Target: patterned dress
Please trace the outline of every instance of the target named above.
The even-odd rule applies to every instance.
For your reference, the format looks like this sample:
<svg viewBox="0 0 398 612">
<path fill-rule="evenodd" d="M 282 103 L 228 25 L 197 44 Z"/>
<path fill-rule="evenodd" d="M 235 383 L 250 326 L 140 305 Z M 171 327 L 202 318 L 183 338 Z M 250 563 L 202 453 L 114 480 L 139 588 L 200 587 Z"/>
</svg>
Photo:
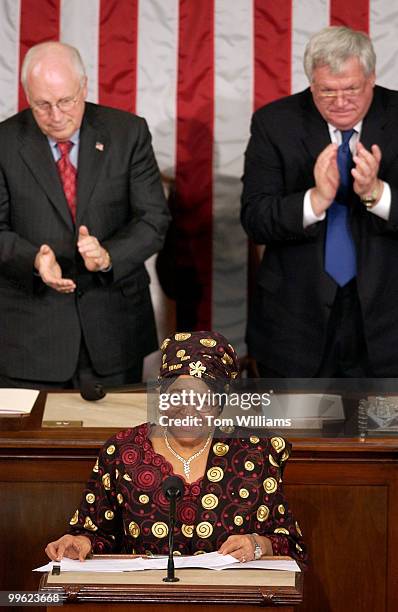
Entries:
<svg viewBox="0 0 398 612">
<path fill-rule="evenodd" d="M 299 526 L 293 517 L 282 492 L 282 468 L 290 453 L 290 446 L 282 437 L 260 438 L 245 431 L 242 437 L 227 437 L 219 431 L 212 441 L 204 476 L 192 483 L 185 483 L 184 497 L 177 502 L 177 513 L 174 540 L 176 554 L 189 555 L 217 550 L 229 535 L 251 533 L 267 536 L 271 540 L 274 555 L 288 555 L 305 564 L 306 552 Z M 161 485 L 166 476 L 173 475 L 172 465 L 161 455 L 155 452 L 149 437 L 152 425 L 146 424 L 119 432 L 103 446 L 83 495 L 81 503 L 71 520 L 69 533 L 76 535 L 83 534 L 90 538 L 94 553 L 125 552 L 129 553 L 168 554 L 168 516 L 169 504 L 162 492 Z"/>
</svg>

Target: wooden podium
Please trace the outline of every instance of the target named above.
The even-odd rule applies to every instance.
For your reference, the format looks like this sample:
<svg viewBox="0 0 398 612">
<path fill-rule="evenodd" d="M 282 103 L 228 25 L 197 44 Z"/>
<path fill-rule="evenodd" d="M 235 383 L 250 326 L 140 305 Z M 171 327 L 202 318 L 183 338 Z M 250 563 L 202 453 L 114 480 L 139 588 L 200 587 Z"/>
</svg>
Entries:
<svg viewBox="0 0 398 612">
<path fill-rule="evenodd" d="M 164 583 L 165 570 L 148 570 L 135 572 L 105 573 L 77 572 L 68 572 L 58 575 L 44 574 L 41 580 L 39 589 L 41 593 L 59 594 L 63 601 L 62 611 L 76 612 L 76 604 L 84 604 L 84 612 L 90 612 L 95 610 L 120 612 L 131 611 L 131 605 L 134 604 L 134 612 L 151 612 L 155 607 L 164 612 L 210 612 L 230 612 L 234 609 L 244 612 L 258 612 L 259 608 L 266 610 L 277 609 L 281 612 L 293 612 L 295 606 L 302 602 L 303 582 L 302 573 L 288 571 L 231 569 L 219 571 L 200 569 L 176 569 L 176 576 L 181 579 L 177 583 Z"/>
</svg>

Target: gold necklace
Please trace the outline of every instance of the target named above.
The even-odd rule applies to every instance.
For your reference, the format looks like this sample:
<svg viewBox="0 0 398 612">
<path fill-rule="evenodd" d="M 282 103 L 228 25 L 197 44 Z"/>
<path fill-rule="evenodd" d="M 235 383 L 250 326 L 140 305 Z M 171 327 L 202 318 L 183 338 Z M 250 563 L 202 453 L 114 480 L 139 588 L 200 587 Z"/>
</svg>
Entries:
<svg viewBox="0 0 398 612">
<path fill-rule="evenodd" d="M 168 438 L 166 429 L 164 429 L 164 437 L 166 446 L 171 453 L 183 464 L 184 473 L 188 481 L 190 481 L 190 463 L 195 459 L 201 455 L 205 450 L 209 444 L 212 438 L 213 433 L 211 431 L 203 447 L 201 448 L 195 453 L 187 459 L 184 458 L 173 449 L 170 444 Z"/>
</svg>

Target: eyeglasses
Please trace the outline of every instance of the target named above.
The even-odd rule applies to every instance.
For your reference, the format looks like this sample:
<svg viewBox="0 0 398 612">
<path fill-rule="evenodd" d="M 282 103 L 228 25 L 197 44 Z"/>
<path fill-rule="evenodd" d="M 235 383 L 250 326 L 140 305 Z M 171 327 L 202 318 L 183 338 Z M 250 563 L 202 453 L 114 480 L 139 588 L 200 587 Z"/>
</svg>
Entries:
<svg viewBox="0 0 398 612">
<path fill-rule="evenodd" d="M 81 89 L 81 85 L 76 95 L 72 97 L 63 98 L 52 104 L 52 103 L 46 101 L 42 101 L 32 104 L 31 107 L 37 114 L 42 115 L 50 114 L 55 106 L 57 108 L 62 112 L 67 112 L 71 111 L 74 107 L 78 99 Z"/>
<path fill-rule="evenodd" d="M 351 99 L 360 96 L 363 91 L 363 86 L 358 87 L 351 87 L 346 89 L 340 90 L 331 90 L 327 89 L 323 90 L 318 90 L 317 95 L 320 99 L 333 101 L 340 97 L 344 99 Z"/>
</svg>

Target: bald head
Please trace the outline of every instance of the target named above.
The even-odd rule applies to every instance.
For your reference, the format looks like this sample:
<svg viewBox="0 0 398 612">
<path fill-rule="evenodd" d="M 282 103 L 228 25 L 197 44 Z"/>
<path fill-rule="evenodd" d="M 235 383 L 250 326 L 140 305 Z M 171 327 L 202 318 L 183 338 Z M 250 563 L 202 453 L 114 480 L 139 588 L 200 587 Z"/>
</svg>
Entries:
<svg viewBox="0 0 398 612">
<path fill-rule="evenodd" d="M 37 74 L 47 68 L 50 69 L 51 65 L 56 66 L 62 65 L 69 66 L 69 68 L 82 82 L 86 77 L 85 68 L 79 52 L 75 47 L 64 43 L 51 41 L 41 43 L 30 48 L 26 54 L 21 69 L 21 81 L 25 91 L 27 94 L 28 81 L 31 73 Z"/>
<path fill-rule="evenodd" d="M 21 77 L 22 83 L 36 122 L 43 133 L 59 141 L 67 140 L 80 128 L 83 117 L 87 92 L 87 80 L 84 67 L 79 52 L 72 46 L 57 42 L 45 42 L 31 48 L 26 55 L 22 66 Z"/>
</svg>

